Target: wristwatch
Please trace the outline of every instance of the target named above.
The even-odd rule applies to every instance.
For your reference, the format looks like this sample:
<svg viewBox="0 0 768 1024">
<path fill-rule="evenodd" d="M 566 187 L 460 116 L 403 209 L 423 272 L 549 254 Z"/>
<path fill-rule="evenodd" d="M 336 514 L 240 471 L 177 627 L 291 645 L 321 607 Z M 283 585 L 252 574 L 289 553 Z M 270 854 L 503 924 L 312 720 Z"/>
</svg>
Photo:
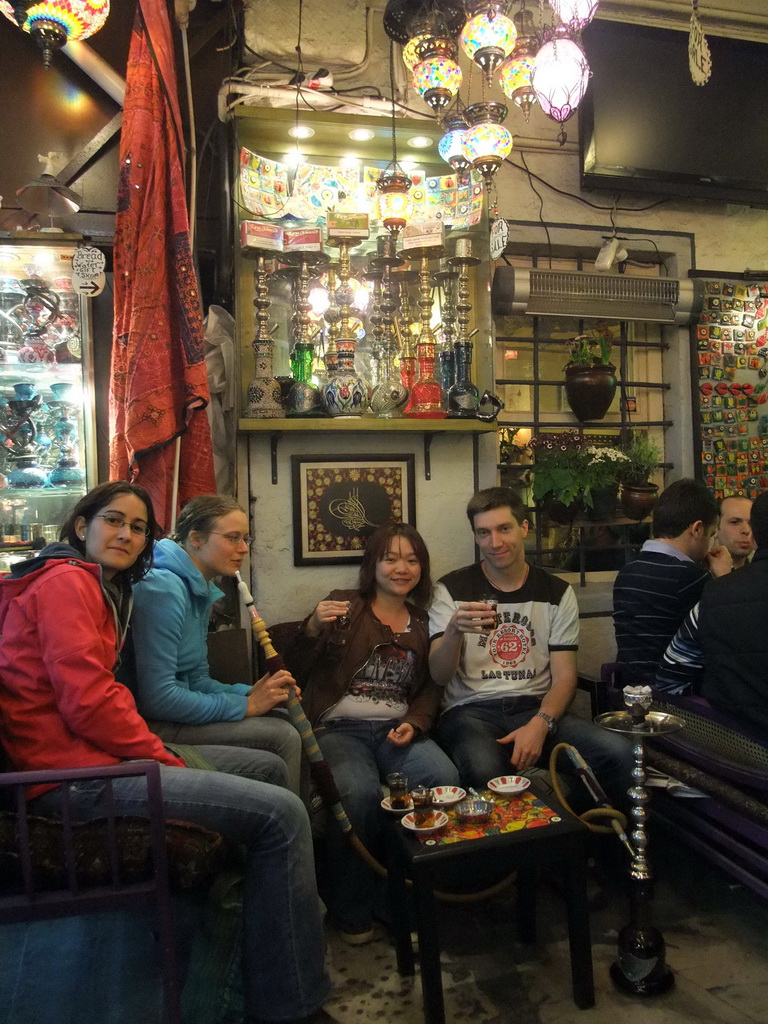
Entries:
<svg viewBox="0 0 768 1024">
<path fill-rule="evenodd" d="M 555 734 L 557 727 L 557 720 L 552 716 L 542 711 L 539 711 L 533 716 L 541 718 L 546 722 L 550 736 Z"/>
</svg>

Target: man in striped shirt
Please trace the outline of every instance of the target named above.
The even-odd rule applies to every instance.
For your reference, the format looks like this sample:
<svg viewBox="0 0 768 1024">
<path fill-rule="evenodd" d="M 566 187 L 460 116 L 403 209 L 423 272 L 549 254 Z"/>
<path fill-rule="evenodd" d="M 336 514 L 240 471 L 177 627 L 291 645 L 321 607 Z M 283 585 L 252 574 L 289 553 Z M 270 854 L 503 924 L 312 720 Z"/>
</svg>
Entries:
<svg viewBox="0 0 768 1024">
<path fill-rule="evenodd" d="M 724 581 L 710 581 L 699 602 L 690 610 L 663 656 L 656 679 L 656 687 L 674 694 L 696 693 L 705 696 L 713 705 L 742 719 L 744 723 L 768 736 L 768 690 L 765 666 L 768 647 L 765 625 L 768 620 L 768 493 L 763 493 L 749 508 L 754 517 L 754 543 L 757 549 L 754 560 Z M 748 500 L 729 498 L 729 502 Z"/>
<path fill-rule="evenodd" d="M 662 656 L 688 611 L 696 604 L 710 575 L 721 576 L 730 572 L 733 564 L 730 552 L 722 545 L 710 547 L 718 524 L 718 509 L 716 501 L 703 483 L 692 479 L 682 479 L 672 484 L 660 495 L 653 512 L 653 540 L 646 541 L 637 557 L 625 565 L 618 573 L 613 590 L 614 608 L 613 615 L 617 646 L 617 659 L 622 669 L 623 685 L 653 683 Z"/>
</svg>

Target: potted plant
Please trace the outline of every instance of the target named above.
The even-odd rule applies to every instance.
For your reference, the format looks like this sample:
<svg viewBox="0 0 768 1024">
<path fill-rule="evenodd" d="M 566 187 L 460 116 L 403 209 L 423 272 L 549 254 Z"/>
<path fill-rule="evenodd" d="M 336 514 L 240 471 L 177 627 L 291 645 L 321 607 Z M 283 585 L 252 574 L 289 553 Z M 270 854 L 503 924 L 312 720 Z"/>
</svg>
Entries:
<svg viewBox="0 0 768 1024">
<path fill-rule="evenodd" d="M 650 475 L 657 467 L 662 454 L 660 448 L 647 433 L 634 430 L 623 450 L 627 458 L 627 463 L 620 468 L 619 475 L 621 490 L 620 501 L 628 517 L 641 519 L 648 515 L 656 502 L 658 485 L 649 483 Z"/>
<path fill-rule="evenodd" d="M 564 524 L 570 523 L 584 503 L 591 503 L 590 487 L 586 456 L 582 437 L 573 431 L 536 435 L 528 444 L 534 456 L 532 495 L 535 502 L 541 505 L 553 521 Z"/>
<path fill-rule="evenodd" d="M 565 391 L 568 404 L 580 422 L 602 419 L 610 407 L 616 391 L 616 367 L 611 363 L 612 337 L 610 328 L 602 322 L 598 322 L 593 329 L 572 339 L 568 344 L 570 358 L 564 369 L 565 375 Z"/>
<path fill-rule="evenodd" d="M 615 447 L 592 445 L 586 445 L 585 452 L 587 460 L 586 472 L 589 482 L 589 501 L 585 502 L 588 506 L 590 518 L 602 520 L 612 517 L 616 510 L 620 477 L 630 460 L 624 452 Z"/>
</svg>

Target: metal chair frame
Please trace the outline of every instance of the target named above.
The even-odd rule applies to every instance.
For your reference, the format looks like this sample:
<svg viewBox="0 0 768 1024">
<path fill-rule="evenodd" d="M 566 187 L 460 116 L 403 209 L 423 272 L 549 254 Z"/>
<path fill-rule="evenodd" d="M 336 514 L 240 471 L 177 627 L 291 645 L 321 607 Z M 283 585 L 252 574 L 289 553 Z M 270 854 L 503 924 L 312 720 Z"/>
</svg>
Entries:
<svg viewBox="0 0 768 1024">
<path fill-rule="evenodd" d="M 133 761 L 111 766 L 18 772 L 0 772 L 0 788 L 15 791 L 14 807 L 18 830 L 18 854 L 24 892 L 0 893 L 0 924 L 50 919 L 118 909 L 153 908 L 157 924 L 163 980 L 165 1013 L 168 1024 L 182 1024 L 179 975 L 177 964 L 169 883 L 160 766 L 156 761 Z M 109 864 L 109 883 L 92 886 L 80 884 L 76 869 L 74 825 L 70 810 L 69 783 L 93 779 L 106 780 L 106 809 L 104 825 Z M 66 885 L 52 891 L 40 889 L 36 884 L 33 852 L 30 845 L 30 815 L 26 795 L 26 787 L 49 783 L 65 785 L 60 818 Z M 141 881 L 126 881 L 120 878 L 119 840 L 113 798 L 112 779 L 138 776 L 145 777 L 147 788 L 147 819 L 152 865 L 152 877 Z"/>
</svg>

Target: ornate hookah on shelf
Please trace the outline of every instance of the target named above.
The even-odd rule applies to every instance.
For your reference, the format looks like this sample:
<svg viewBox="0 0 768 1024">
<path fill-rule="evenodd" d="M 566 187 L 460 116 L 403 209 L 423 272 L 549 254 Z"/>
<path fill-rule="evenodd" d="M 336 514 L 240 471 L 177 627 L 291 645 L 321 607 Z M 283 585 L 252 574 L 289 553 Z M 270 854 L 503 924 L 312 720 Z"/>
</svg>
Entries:
<svg viewBox="0 0 768 1024">
<path fill-rule="evenodd" d="M 331 259 L 326 253 L 312 250 L 299 250 L 282 254 L 281 260 L 299 270 L 294 290 L 294 312 L 292 317 L 293 349 L 291 355 L 291 365 L 294 381 L 289 390 L 286 402 L 286 412 L 288 416 L 321 416 L 324 411 L 320 390 L 312 382 L 312 371 L 314 359 L 314 347 L 310 334 L 312 323 L 309 315 L 312 307 L 309 297 L 310 287 L 310 267 L 316 269 L 327 265 Z"/>
<path fill-rule="evenodd" d="M 10 449 L 10 458 L 15 465 L 7 475 L 9 486 L 15 488 L 38 488 L 46 486 L 48 482 L 48 473 L 38 465 L 37 458 L 40 451 L 38 440 L 38 429 L 32 418 L 32 413 L 40 409 L 43 397 L 38 393 L 34 383 L 24 381 L 13 385 L 16 398 L 6 400 L 13 418 L 4 429 L 5 437 L 5 447 Z"/>
<path fill-rule="evenodd" d="M 79 486 L 85 482 L 85 473 L 79 462 L 77 404 L 74 400 L 76 387 L 70 382 L 60 382 L 49 385 L 55 401 L 50 404 L 59 408 L 59 418 L 55 424 L 53 445 L 59 449 L 59 456 L 56 465 L 50 474 L 49 481 L 52 486 Z"/>
<path fill-rule="evenodd" d="M 440 268 L 432 277 L 438 289 L 438 295 L 442 294 L 440 305 L 440 313 L 442 340 L 437 349 L 437 363 L 438 377 L 443 390 L 443 405 L 447 409 L 448 392 L 456 379 L 456 370 L 454 344 L 456 317 L 456 301 L 455 286 L 459 275 L 457 270 L 451 266 L 448 259 L 441 260 Z"/>
<path fill-rule="evenodd" d="M 627 735 L 632 740 L 634 757 L 633 784 L 629 791 L 631 806 L 632 830 L 629 838 L 632 851 L 629 873 L 630 889 L 630 921 L 619 932 L 617 957 L 609 971 L 616 986 L 632 994 L 644 996 L 663 993 L 674 985 L 674 974 L 666 963 L 664 937 L 651 921 L 651 907 L 653 895 L 653 875 L 647 856 L 648 839 L 646 831 L 648 794 L 646 782 L 644 740 L 678 731 L 685 723 L 676 716 L 650 710 L 652 695 L 649 687 L 624 687 L 624 703 L 628 710 L 607 712 L 596 717 L 596 723 L 606 729 Z"/>
<path fill-rule="evenodd" d="M 470 338 L 469 327 L 471 309 L 468 267 L 479 265 L 480 259 L 472 254 L 472 241 L 468 238 L 457 238 L 454 256 L 448 259 L 448 265 L 458 267 L 458 297 L 455 305 L 458 323 L 458 337 L 453 346 L 455 363 L 455 381 L 450 388 L 447 397 L 448 416 L 452 418 L 476 418 L 478 412 L 480 399 L 478 390 L 472 379 L 473 344 Z"/>
<path fill-rule="evenodd" d="M 419 334 L 416 341 L 416 352 L 419 368 L 419 375 L 411 390 L 411 399 L 405 414 L 413 418 L 444 418 L 446 414 L 443 404 L 443 390 L 434 375 L 436 341 L 431 325 L 433 303 L 430 276 L 430 260 L 439 259 L 447 255 L 447 248 L 439 243 L 403 248 L 403 256 L 410 261 L 419 263 L 419 316 L 421 324 Z"/>
<path fill-rule="evenodd" d="M 271 304 L 268 294 L 268 275 L 267 262 L 274 260 L 274 253 L 268 250 L 248 249 L 242 255 L 256 259 L 254 274 L 255 297 L 253 303 L 256 310 L 256 329 L 252 344 L 255 358 L 255 377 L 247 384 L 248 416 L 259 418 L 279 418 L 284 415 L 280 385 L 273 374 L 273 344 L 269 323 L 269 311 Z"/>
<path fill-rule="evenodd" d="M 323 399 L 327 410 L 332 417 L 347 416 L 361 416 L 366 412 L 369 402 L 369 389 L 367 383 L 355 370 L 356 333 L 360 320 L 354 307 L 354 294 L 350 282 L 351 275 L 350 262 L 350 239 L 329 234 L 328 244 L 339 248 L 339 283 L 334 296 L 338 312 L 338 320 L 335 326 L 335 346 L 338 364 L 333 375 L 329 367 L 329 378 L 323 389 Z"/>
<path fill-rule="evenodd" d="M 382 235 L 377 240 L 377 255 L 369 261 L 375 272 L 381 274 L 378 304 L 379 328 L 381 332 L 381 358 L 377 383 L 371 394 L 371 410 L 378 418 L 394 418 L 400 416 L 409 399 L 409 391 L 395 369 L 395 360 L 398 350 L 397 334 L 395 328 L 395 318 L 398 306 L 395 283 L 392 277 L 392 268 L 403 265 L 403 260 L 396 252 L 396 239 L 390 235 Z M 372 315 L 371 320 L 376 331 L 377 326 Z"/>
</svg>

